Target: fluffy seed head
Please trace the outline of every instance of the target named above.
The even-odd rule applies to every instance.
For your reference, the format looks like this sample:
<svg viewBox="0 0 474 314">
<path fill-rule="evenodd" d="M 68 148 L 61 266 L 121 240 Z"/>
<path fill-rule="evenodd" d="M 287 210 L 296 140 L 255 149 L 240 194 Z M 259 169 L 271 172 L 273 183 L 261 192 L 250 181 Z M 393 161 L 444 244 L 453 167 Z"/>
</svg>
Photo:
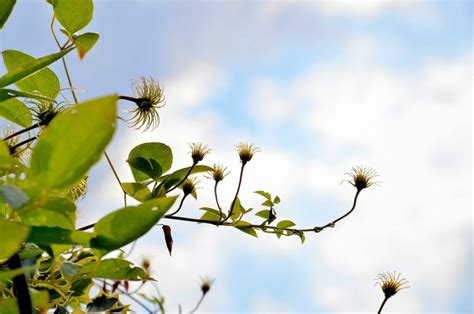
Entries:
<svg viewBox="0 0 474 314">
<path fill-rule="evenodd" d="M 63 106 L 59 106 L 52 102 L 44 101 L 35 101 L 31 103 L 35 106 L 31 110 L 33 114 L 33 120 L 41 126 L 44 127 L 48 126 L 55 116 L 67 108 Z"/>
<path fill-rule="evenodd" d="M 191 143 L 193 144 L 189 144 L 191 150 L 191 154 L 193 161 L 194 164 L 196 164 L 204 159 L 205 156 L 210 153 L 211 149 L 206 146 L 208 145 L 204 145 L 201 143 Z"/>
<path fill-rule="evenodd" d="M 255 153 L 260 152 L 260 149 L 252 144 L 244 143 L 242 142 L 236 145 L 236 149 L 239 155 L 240 159 L 243 164 L 245 164 L 252 159 Z"/>
<path fill-rule="evenodd" d="M 200 283 L 202 293 L 205 295 L 210 289 L 214 281 L 215 280 L 208 277 L 205 277 L 201 279 L 201 285 Z"/>
<path fill-rule="evenodd" d="M 378 176 L 378 174 L 373 171 L 370 167 L 364 166 L 357 166 L 352 168 L 352 172 L 347 173 L 345 174 L 351 177 L 351 179 L 349 180 L 345 180 L 355 187 L 359 192 L 363 189 L 367 188 L 374 184 L 378 184 L 381 182 L 373 181 L 374 178 Z"/>
<path fill-rule="evenodd" d="M 212 170 L 208 171 L 209 177 L 210 178 L 217 182 L 219 182 L 223 180 L 230 172 L 227 171 L 227 167 L 226 167 L 221 164 L 214 164 Z"/>
<path fill-rule="evenodd" d="M 379 274 L 376 278 L 376 285 L 380 286 L 386 298 L 390 298 L 402 289 L 409 288 L 408 284 L 408 280 L 404 278 L 401 278 L 401 274 L 395 272 L 387 272 Z"/>
<path fill-rule="evenodd" d="M 163 108 L 165 99 L 162 88 L 156 79 L 144 77 L 140 77 L 138 80 L 133 82 L 133 87 L 137 97 L 135 101 L 136 107 L 131 110 L 132 117 L 128 121 L 130 126 L 134 128 L 139 129 L 143 127 L 145 131 L 149 129 L 154 129 L 159 125 L 160 119 L 158 109 Z"/>
<path fill-rule="evenodd" d="M 190 178 L 186 179 L 182 186 L 183 192 L 186 195 L 192 194 L 195 195 L 198 182 L 196 178 L 194 177 L 188 177 Z"/>
</svg>

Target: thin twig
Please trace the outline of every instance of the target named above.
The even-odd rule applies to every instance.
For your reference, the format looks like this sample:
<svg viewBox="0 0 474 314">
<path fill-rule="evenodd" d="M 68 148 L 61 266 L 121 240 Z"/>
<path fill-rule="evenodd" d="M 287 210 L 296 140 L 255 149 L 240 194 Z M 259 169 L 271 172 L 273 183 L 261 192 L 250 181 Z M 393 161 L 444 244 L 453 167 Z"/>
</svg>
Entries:
<svg viewBox="0 0 474 314">
<path fill-rule="evenodd" d="M 183 205 L 184 201 L 189 194 L 184 194 L 181 200 L 178 208 L 172 213 L 167 215 L 169 216 L 173 216 L 180 211 Z"/>
<path fill-rule="evenodd" d="M 205 296 L 205 292 L 204 294 L 203 292 L 199 300 L 194 309 L 190 311 L 190 314 L 192 314 L 196 312 L 203 300 Z"/>
<path fill-rule="evenodd" d="M 127 207 L 127 195 L 125 191 L 122 186 L 122 183 L 111 161 L 111 160 L 106 151 L 104 151 L 104 155 L 115 177 L 117 182 L 118 182 L 121 189 L 123 193 L 124 197 L 124 206 Z"/>
<path fill-rule="evenodd" d="M 14 289 L 18 302 L 17 301 L 20 314 L 32 314 L 33 310 L 31 298 L 28 285 L 25 274 L 21 274 L 13 277 L 13 283 Z M 15 253 L 8 261 L 8 266 L 11 270 L 18 269 L 22 267 L 20 259 L 18 253 Z"/>
<path fill-rule="evenodd" d="M 5 141 L 6 141 L 12 138 L 17 136 L 34 129 L 40 126 L 39 123 L 36 123 L 31 126 L 18 131 L 9 135 L 2 140 Z"/>
<path fill-rule="evenodd" d="M 35 136 L 18 143 L 11 147 L 9 147 L 10 153 L 13 153 L 17 148 L 29 143 L 37 139 L 37 137 Z"/>
<path fill-rule="evenodd" d="M 232 215 L 234 206 L 238 197 L 239 192 L 241 187 L 243 176 L 244 168 L 246 164 L 247 163 L 242 162 L 242 164 L 240 172 L 238 184 L 234 198 L 231 204 L 231 206 L 228 215 L 221 221 L 223 222 L 227 221 Z"/>
<path fill-rule="evenodd" d="M 377 313 L 377 314 L 381 314 L 383 308 L 388 299 L 389 298 L 385 297 Z"/>
</svg>

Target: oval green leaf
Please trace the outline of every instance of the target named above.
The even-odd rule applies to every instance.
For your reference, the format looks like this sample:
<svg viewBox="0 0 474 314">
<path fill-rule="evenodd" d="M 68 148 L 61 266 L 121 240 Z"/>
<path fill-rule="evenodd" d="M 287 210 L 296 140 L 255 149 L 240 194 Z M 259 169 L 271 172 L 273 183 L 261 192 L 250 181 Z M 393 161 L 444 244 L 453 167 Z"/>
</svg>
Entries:
<svg viewBox="0 0 474 314">
<path fill-rule="evenodd" d="M 92 100 L 79 104 L 60 114 L 51 122 L 40 138 L 32 153 L 31 162 L 32 174 L 43 186 L 60 189 L 67 188 L 82 178 L 88 172 L 89 168 L 99 160 L 107 145 L 111 139 L 115 129 L 116 109 L 117 96 L 113 95 Z"/>
<path fill-rule="evenodd" d="M 54 0 L 53 3 L 54 11 L 56 18 L 61 25 L 71 34 L 73 34 L 87 26 L 92 19 L 93 13 L 93 0 Z"/>
<path fill-rule="evenodd" d="M 8 19 L 13 9 L 16 2 L 16 0 L 3 0 L 1 1 L 0 2 L 0 28 L 1 30 Z"/>
<path fill-rule="evenodd" d="M 14 98 L 12 98 L 7 100 L 0 102 L 0 116 L 14 123 L 23 127 L 27 127 L 31 126 L 32 122 L 32 115 L 30 111 L 26 105 L 22 102 Z"/>
<path fill-rule="evenodd" d="M 134 148 L 129 152 L 128 160 L 132 160 L 135 158 L 139 157 L 143 158 L 147 160 L 154 160 L 161 168 L 163 174 L 170 169 L 172 164 L 173 157 L 172 152 L 170 147 L 162 143 L 154 142 L 140 144 Z M 141 171 L 131 167 L 132 174 L 137 182 L 143 181 L 149 178 L 149 175 Z"/>
<path fill-rule="evenodd" d="M 151 229 L 165 214 L 175 202 L 176 197 L 163 197 L 148 201 L 140 205 L 122 208 L 107 215 L 101 219 L 95 224 L 94 229 L 96 237 L 91 240 L 91 246 L 98 249 L 104 253 L 117 249 L 139 238 Z"/>
<path fill-rule="evenodd" d="M 19 250 L 22 244 L 27 238 L 30 232 L 30 228 L 28 226 L 16 222 L 8 221 L 0 217 L 0 261 L 6 260 Z"/>
<path fill-rule="evenodd" d="M 46 67 L 36 73 L 14 83 L 21 91 L 30 92 L 37 92 L 53 99 L 58 95 L 60 88 L 59 80 L 53 71 Z M 2 52 L 4 64 L 8 71 L 11 71 L 23 65 L 36 60 L 34 57 L 20 51 L 14 50 L 6 50 Z"/>
<path fill-rule="evenodd" d="M 79 57 L 82 60 L 87 53 L 91 50 L 99 38 L 99 34 L 97 33 L 84 33 L 76 38 L 74 41 L 75 46 L 76 46 Z"/>
</svg>

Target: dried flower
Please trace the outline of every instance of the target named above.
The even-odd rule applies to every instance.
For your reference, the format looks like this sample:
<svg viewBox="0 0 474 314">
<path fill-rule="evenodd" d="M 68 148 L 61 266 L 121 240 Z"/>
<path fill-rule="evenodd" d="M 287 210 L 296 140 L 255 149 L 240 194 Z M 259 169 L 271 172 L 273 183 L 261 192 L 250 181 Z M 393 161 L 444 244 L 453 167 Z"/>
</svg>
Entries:
<svg viewBox="0 0 474 314">
<path fill-rule="evenodd" d="M 376 285 L 380 286 L 384 294 L 387 299 L 391 297 L 401 290 L 407 288 L 408 280 L 404 278 L 400 278 L 402 274 L 394 272 L 387 272 L 379 274 L 376 279 L 377 280 Z"/>
<path fill-rule="evenodd" d="M 159 125 L 160 119 L 158 110 L 164 106 L 164 98 L 163 91 L 158 81 L 157 81 L 152 78 L 140 77 L 139 80 L 133 82 L 133 87 L 135 91 L 137 98 L 125 97 L 121 97 L 134 102 L 137 106 L 130 111 L 133 115 L 128 121 L 130 126 L 139 129 L 143 127 L 145 131 L 151 128 L 154 129 Z"/>
<path fill-rule="evenodd" d="M 189 144 L 191 150 L 191 154 L 193 161 L 194 164 L 196 164 L 204 159 L 205 156 L 210 153 L 211 149 L 206 146 L 208 145 L 204 145 L 201 143 L 191 143 L 193 144 Z"/>
<path fill-rule="evenodd" d="M 29 156 L 29 148 L 31 143 L 29 143 L 20 147 L 15 147 L 19 142 L 19 136 L 15 136 L 3 141 L 8 145 L 11 156 L 24 163 L 25 163 Z M 15 133 L 15 131 L 11 125 L 6 125 L 1 128 L 2 138 L 6 138 Z"/>
<path fill-rule="evenodd" d="M 33 113 L 33 118 L 36 123 L 40 126 L 48 126 L 55 116 L 66 109 L 66 107 L 57 105 L 54 102 L 42 101 L 34 101 L 31 103 L 35 106 L 30 109 Z"/>
<path fill-rule="evenodd" d="M 351 177 L 351 180 L 343 180 L 347 182 L 348 182 L 355 187 L 359 192 L 363 189 L 367 188 L 374 184 L 378 184 L 381 182 L 374 182 L 373 179 L 379 175 L 373 171 L 370 167 L 362 166 L 357 166 L 352 168 L 352 172 L 345 174 Z"/>
<path fill-rule="evenodd" d="M 221 164 L 214 164 L 211 171 L 210 169 L 208 172 L 209 176 L 210 175 L 208 178 L 212 179 L 217 182 L 219 182 L 223 180 L 230 172 L 227 171 L 227 167 L 225 167 Z"/>
<path fill-rule="evenodd" d="M 194 177 L 188 177 L 190 178 L 186 179 L 182 186 L 183 191 L 184 195 L 187 195 L 192 194 L 194 197 L 196 194 L 196 190 L 198 182 L 196 178 Z"/>
<path fill-rule="evenodd" d="M 260 152 L 260 149 L 252 144 L 244 143 L 242 142 L 236 145 L 236 149 L 238 152 L 240 159 L 243 164 L 245 164 L 252 159 L 255 153 Z"/>
<path fill-rule="evenodd" d="M 150 264 L 151 264 L 150 260 L 146 257 L 144 257 L 142 261 L 142 265 L 143 269 L 147 272 L 149 272 Z"/>
<path fill-rule="evenodd" d="M 201 290 L 204 296 L 208 291 L 209 291 L 214 281 L 215 280 L 208 277 L 203 277 L 205 278 L 201 278 L 201 282 L 200 287 L 201 285 Z"/>
<path fill-rule="evenodd" d="M 84 197 L 86 192 L 87 192 L 87 181 L 88 177 L 86 176 L 80 180 L 72 186 L 70 188 L 67 194 L 71 199 L 75 201 L 79 199 Z"/>
</svg>

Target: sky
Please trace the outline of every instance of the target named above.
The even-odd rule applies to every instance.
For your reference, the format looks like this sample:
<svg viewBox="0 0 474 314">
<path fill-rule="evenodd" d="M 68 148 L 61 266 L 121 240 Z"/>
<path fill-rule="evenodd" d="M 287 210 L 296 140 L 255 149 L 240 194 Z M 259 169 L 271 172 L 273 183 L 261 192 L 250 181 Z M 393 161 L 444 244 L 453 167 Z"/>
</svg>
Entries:
<svg viewBox="0 0 474 314">
<path fill-rule="evenodd" d="M 86 30 L 100 33 L 101 39 L 82 62 L 73 54 L 66 57 L 80 100 L 113 93 L 132 96 L 131 81 L 143 75 L 158 79 L 164 87 L 166 105 L 160 112 L 161 124 L 155 131 L 134 131 L 121 122 L 108 151 L 123 181 L 133 180 L 125 160 L 131 148 L 143 142 L 158 141 L 172 146 L 175 170 L 191 164 L 187 143 L 203 142 L 213 149 L 204 163 L 223 162 L 232 172 L 221 185 L 222 202 L 229 205 L 238 179 L 239 160 L 233 145 L 243 140 L 256 144 L 261 150 L 248 165 L 240 195 L 244 206 L 258 208 L 261 200 L 253 191 L 266 190 L 283 199 L 276 209 L 280 219 L 292 219 L 301 227 L 319 226 L 343 214 L 350 207 L 355 188 L 342 182 L 353 165 L 370 165 L 380 176 L 381 184 L 362 191 L 356 211 L 331 230 L 309 235 L 303 246 L 297 237 L 279 239 L 262 234 L 257 240 L 237 230 L 170 221 L 174 240 L 173 257 L 168 256 L 160 227 L 140 239 L 130 257 L 138 263 L 145 257 L 152 259 L 152 275 L 156 277 L 169 311 L 192 310 L 200 295 L 199 282 L 202 275 L 216 279 L 200 308 L 201 312 L 287 313 L 375 312 L 384 296 L 374 282 L 377 273 L 396 270 L 409 280 L 411 285 L 388 301 L 385 312 L 468 313 L 473 311 L 472 139 L 472 5 L 470 1 L 201 1 L 105 1 L 95 2 L 94 19 Z M 0 36 L 0 49 L 17 49 L 39 57 L 57 49 L 48 29 L 52 14 L 50 6 L 40 1 L 20 0 Z M 122 206 L 122 193 L 104 159 L 91 170 L 88 196 L 78 204 L 78 225 L 85 225 Z M 182 214 L 199 217 L 199 207 L 213 206 L 212 182 L 202 177 L 198 200 L 186 200 Z M 127 103 L 120 104 L 121 115 L 127 116 Z M 53 67 L 66 85 L 61 67 Z"/>
</svg>

